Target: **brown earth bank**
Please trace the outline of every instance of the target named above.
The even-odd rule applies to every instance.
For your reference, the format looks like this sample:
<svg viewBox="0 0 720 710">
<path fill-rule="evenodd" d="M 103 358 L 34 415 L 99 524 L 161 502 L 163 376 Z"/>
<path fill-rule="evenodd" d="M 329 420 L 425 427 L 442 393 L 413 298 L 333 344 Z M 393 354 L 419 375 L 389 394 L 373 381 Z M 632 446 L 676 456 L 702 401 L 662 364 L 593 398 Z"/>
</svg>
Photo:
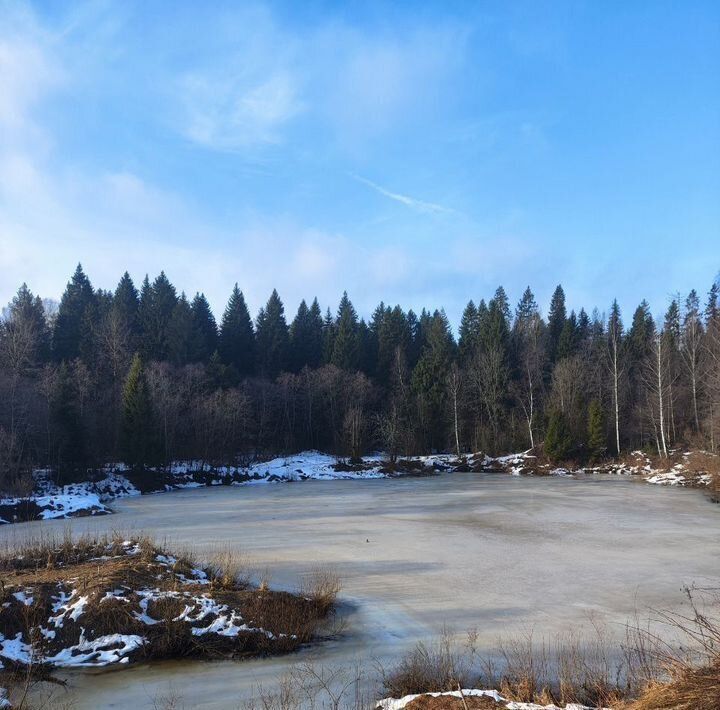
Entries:
<svg viewBox="0 0 720 710">
<path fill-rule="evenodd" d="M 339 583 L 331 573 L 318 572 L 307 579 L 304 588 L 296 594 L 251 585 L 237 558 L 230 551 L 217 553 L 208 564 L 200 565 L 187 554 L 173 555 L 145 537 L 126 539 L 121 535 L 86 537 L 75 541 L 68 535 L 62 540 L 44 538 L 3 552 L 0 559 L 0 685 L 16 686 L 31 677 L 48 678 L 54 668 L 98 667 L 152 659 L 181 658 L 241 658 L 288 653 L 317 637 L 321 625 L 331 616 Z"/>
<path fill-rule="evenodd" d="M 348 479 L 429 476 L 445 472 L 492 472 L 538 476 L 571 476 L 579 474 L 635 475 L 653 484 L 700 488 L 707 492 L 712 501 L 720 502 L 720 456 L 709 452 L 673 450 L 667 458 L 637 450 L 617 458 L 593 462 L 565 461 L 559 462 L 548 459 L 540 449 L 494 457 L 481 453 L 461 455 L 445 454 L 390 459 L 378 456 L 361 459 L 342 459 L 317 452 L 303 452 L 290 456 L 240 465 L 222 466 L 199 461 L 175 463 L 167 467 L 130 470 L 120 465 L 108 466 L 99 471 L 89 472 L 76 482 L 57 484 L 48 469 L 35 473 L 35 492 L 29 496 L 0 498 L 0 524 L 36 520 L 103 515 L 113 512 L 106 504 L 119 497 L 162 492 L 186 488 L 254 484 L 264 482 L 288 482 L 312 479 Z"/>
</svg>

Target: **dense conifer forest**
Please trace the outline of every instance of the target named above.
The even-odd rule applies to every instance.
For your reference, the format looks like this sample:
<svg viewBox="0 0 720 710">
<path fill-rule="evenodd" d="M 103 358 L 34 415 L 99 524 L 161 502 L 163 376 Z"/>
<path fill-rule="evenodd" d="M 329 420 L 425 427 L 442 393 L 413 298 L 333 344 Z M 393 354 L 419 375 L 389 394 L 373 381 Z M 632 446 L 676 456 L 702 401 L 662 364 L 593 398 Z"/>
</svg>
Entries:
<svg viewBox="0 0 720 710">
<path fill-rule="evenodd" d="M 203 293 L 190 298 L 177 291 L 164 273 L 136 287 L 126 272 L 113 292 L 95 289 L 79 264 L 58 304 L 43 300 L 23 285 L 3 313 L 0 330 L 0 487 L 9 491 L 27 488 L 31 469 L 42 465 L 75 477 L 108 462 L 123 461 L 139 467 L 192 458 L 218 464 L 316 447 L 353 460 L 372 450 L 385 450 L 391 458 L 437 450 L 498 453 L 541 446 L 551 459 L 589 461 L 644 447 L 663 457 L 680 443 L 717 451 L 720 420 L 720 287 L 716 281 L 701 298 L 696 291 L 672 299 L 659 323 L 644 300 L 628 318 L 614 301 L 605 312 L 568 311 L 562 286 L 556 287 L 545 318 L 529 287 L 513 309 L 502 286 L 487 300 L 467 303 L 456 337 L 443 310 L 415 312 L 381 302 L 367 321 L 359 317 L 346 293 L 335 311 L 304 301 L 290 318 L 275 290 L 253 320 L 237 284 L 218 323 Z"/>
</svg>

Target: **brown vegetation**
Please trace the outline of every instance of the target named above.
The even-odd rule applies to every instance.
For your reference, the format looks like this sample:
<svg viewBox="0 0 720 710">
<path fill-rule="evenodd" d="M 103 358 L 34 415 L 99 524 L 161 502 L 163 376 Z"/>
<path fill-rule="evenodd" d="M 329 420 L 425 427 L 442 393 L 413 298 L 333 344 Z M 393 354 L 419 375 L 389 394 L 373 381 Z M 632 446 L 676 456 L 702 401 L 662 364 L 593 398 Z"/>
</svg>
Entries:
<svg viewBox="0 0 720 710">
<path fill-rule="evenodd" d="M 5 639 L 20 639 L 28 651 L 15 658 L 2 657 L 4 665 L 22 674 L 31 665 L 36 673 L 45 674 L 54 665 L 100 665 L 144 659 L 191 657 L 241 657 L 290 652 L 312 639 L 332 610 L 340 582 L 329 572 L 318 573 L 306 579 L 303 594 L 292 594 L 251 586 L 246 568 L 229 550 L 215 556 L 211 564 L 201 568 L 189 555 L 172 556 L 147 538 L 125 539 L 120 535 L 74 539 L 67 533 L 61 541 L 50 537 L 31 540 L 16 549 L 6 548 L 0 556 L 0 628 Z M 137 640 L 125 649 L 117 635 Z"/>
<path fill-rule="evenodd" d="M 560 638 L 551 643 L 533 640 L 532 634 L 502 642 L 494 654 L 495 662 L 477 656 L 474 633 L 469 634 L 466 644 L 458 645 L 446 634 L 434 644 L 420 644 L 402 659 L 396 668 L 382 676 L 386 694 L 396 697 L 424 693 L 455 691 L 459 688 L 495 688 L 507 700 L 561 705 L 576 703 L 595 708 L 611 707 L 617 710 L 717 710 L 720 706 L 720 593 L 716 589 L 688 590 L 689 613 L 655 612 L 654 628 L 666 629 L 666 636 L 636 624 L 629 626 L 625 642 L 619 647 L 608 640 L 601 628 L 594 625 L 592 636 Z M 407 707 L 434 709 L 496 707 L 490 699 L 483 705 L 473 705 L 470 698 L 459 698 L 426 696 L 411 703 Z"/>
</svg>

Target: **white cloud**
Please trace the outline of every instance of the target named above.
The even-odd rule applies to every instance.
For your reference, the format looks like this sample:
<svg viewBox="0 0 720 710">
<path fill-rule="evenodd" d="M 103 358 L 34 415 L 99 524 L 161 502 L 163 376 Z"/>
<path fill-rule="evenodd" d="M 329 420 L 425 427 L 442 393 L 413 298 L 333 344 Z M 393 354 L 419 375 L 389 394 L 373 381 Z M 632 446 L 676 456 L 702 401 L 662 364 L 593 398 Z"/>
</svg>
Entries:
<svg viewBox="0 0 720 710">
<path fill-rule="evenodd" d="M 228 77 L 217 75 L 192 73 L 183 77 L 180 82 L 184 119 L 181 130 L 186 137 L 206 147 L 218 150 L 231 150 L 281 142 L 281 128 L 302 109 L 293 78 L 289 73 L 281 72 L 259 80 L 240 75 Z"/>
<path fill-rule="evenodd" d="M 29 15 L 17 7 L 7 5 L 0 7 L 0 150 L 16 150 L 31 145 L 37 150 L 42 147 L 45 137 L 32 119 L 33 110 L 42 100 L 63 83 L 65 76 L 53 53 L 51 38 L 40 30 Z"/>
<path fill-rule="evenodd" d="M 352 177 L 371 188 L 382 195 L 422 213 L 451 213 L 456 212 L 452 209 L 438 204 L 417 199 L 403 194 L 390 191 L 375 183 L 363 177 L 353 174 Z"/>
<path fill-rule="evenodd" d="M 220 36 L 216 44 L 201 53 L 195 63 L 177 75 L 172 103 L 174 127 L 187 138 L 207 148 L 224 151 L 246 150 L 286 142 L 300 119 L 306 118 L 314 127 L 311 140 L 320 141 L 323 148 L 328 139 L 350 151 L 375 136 L 411 123 L 414 116 L 428 116 L 443 108 L 440 98 L 448 76 L 463 59 L 467 27 L 444 25 L 411 25 L 392 32 L 385 27 L 358 29 L 329 18 L 312 27 L 285 27 L 266 7 L 239 7 L 224 17 L 224 28 L 212 30 Z"/>
<path fill-rule="evenodd" d="M 277 286 L 291 316 L 301 298 L 318 297 L 323 307 L 334 309 L 343 290 L 347 289 L 360 312 L 368 315 L 380 299 L 408 307 L 446 305 L 452 316 L 460 279 L 478 278 L 468 270 L 466 255 L 453 250 L 452 235 L 433 259 L 402 238 L 370 244 L 334 231 L 315 229 L 288 216 L 233 214 L 220 223 L 209 206 L 197 205 L 183 195 L 148 180 L 130 158 L 127 165 L 78 163 L 60 156 L 42 103 L 72 82 L 72 90 L 102 78 L 102 70 L 94 66 L 91 79 L 82 73 L 76 51 L 67 53 L 64 34 L 43 33 L 26 15 L 11 23 L 0 15 L 0 134 L 0 304 L 8 301 L 23 280 L 43 296 L 59 298 L 77 262 L 81 260 L 95 287 L 113 288 L 126 268 L 138 283 L 147 271 L 152 277 L 163 268 L 180 290 L 205 292 L 217 314 L 221 313 L 234 282 L 239 282 L 254 313 Z M 328 134 L 360 140 L 390 124 L 392 117 L 427 98 L 421 67 L 432 78 L 442 72 L 442 62 L 430 51 L 430 65 L 418 64 L 419 39 L 367 38 L 342 29 L 300 41 L 267 24 L 228 61 L 224 53 L 214 66 L 196 67 L 182 75 L 187 106 L 179 125 L 194 142 L 221 150 L 242 150 L 282 142 L 293 121 L 308 113 L 327 122 Z M 359 180 L 384 196 L 421 214 L 450 213 L 447 207 L 389 190 L 358 176 Z M 71 30 L 88 39 L 92 34 L 82 21 Z M 375 86 L 343 86 L 348 79 Z M 92 58 L 104 56 L 90 47 Z M 361 125 L 369 115 L 367 131 Z"/>
</svg>

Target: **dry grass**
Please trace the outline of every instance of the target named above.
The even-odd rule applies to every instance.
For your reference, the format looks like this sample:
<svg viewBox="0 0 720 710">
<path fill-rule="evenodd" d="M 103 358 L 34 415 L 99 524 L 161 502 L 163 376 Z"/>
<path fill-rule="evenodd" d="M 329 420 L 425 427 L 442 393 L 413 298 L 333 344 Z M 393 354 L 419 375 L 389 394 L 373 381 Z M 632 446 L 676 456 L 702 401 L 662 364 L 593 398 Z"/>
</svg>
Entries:
<svg viewBox="0 0 720 710">
<path fill-rule="evenodd" d="M 144 643 L 125 657 L 131 660 L 156 658 L 205 657 L 240 657 L 291 652 L 315 637 L 318 628 L 332 612 L 339 585 L 330 574 L 318 575 L 305 596 L 251 586 L 242 558 L 228 549 L 220 550 L 206 567 L 199 565 L 189 554 L 174 556 L 145 536 L 129 540 L 120 534 L 74 538 L 68 532 L 60 538 L 45 535 L 18 543 L 7 543 L 0 557 L 0 629 L 10 639 L 21 633 L 22 641 L 32 648 L 30 661 L 16 663 L 14 670 L 22 675 L 29 664 L 36 675 L 48 673 L 41 660 L 78 644 L 83 638 L 90 640 L 113 634 L 142 636 Z M 74 618 L 64 610 L 61 625 L 52 622 L 62 598 L 82 604 L 81 616 Z M 242 627 L 228 635 L 209 630 L 216 621 L 222 629 L 228 624 Z M 4 659 L 6 668 L 14 664 Z"/>
<path fill-rule="evenodd" d="M 333 569 L 326 567 L 317 567 L 308 574 L 303 577 L 302 583 L 299 594 L 309 600 L 320 614 L 324 616 L 330 613 L 335 606 L 337 596 L 341 588 L 341 581 L 339 576 Z"/>
<path fill-rule="evenodd" d="M 664 671 L 664 679 L 648 681 L 636 701 L 626 704 L 627 710 L 717 710 L 720 706 L 720 588 L 687 588 L 686 592 L 689 602 L 689 613 L 674 613 L 658 612 L 659 621 L 680 636 L 685 641 L 678 646 L 671 645 L 655 634 L 651 635 L 645 634 L 646 644 Z"/>
<path fill-rule="evenodd" d="M 670 683 L 653 683 L 647 686 L 639 699 L 626 705 L 627 710 L 718 710 L 720 706 L 720 662 L 715 663 L 695 669 L 687 669 L 683 671 Z"/>
<path fill-rule="evenodd" d="M 220 589 L 247 588 L 251 586 L 252 575 L 246 558 L 239 552 L 228 545 L 211 554 L 209 562 L 206 568 L 212 584 Z"/>
<path fill-rule="evenodd" d="M 389 696 L 397 698 L 413 694 L 454 690 L 458 687 L 473 687 L 475 673 L 473 668 L 477 660 L 474 643 L 475 633 L 469 632 L 467 643 L 463 646 L 456 643 L 448 631 L 444 631 L 438 639 L 429 643 L 418 643 L 409 653 L 404 656 L 396 667 L 387 672 L 380 666 L 384 689 Z"/>
<path fill-rule="evenodd" d="M 611 707 L 617 710 L 720 710 L 720 589 L 686 589 L 688 604 L 684 612 L 654 612 L 643 627 L 636 621 L 628 626 L 625 642 L 620 645 L 612 641 L 604 628 L 591 622 L 590 633 L 554 639 L 550 642 L 534 638 L 532 633 L 501 642 L 491 662 L 476 653 L 473 632 L 464 645 L 455 643 L 447 633 L 438 641 L 428 645 L 421 644 L 403 658 L 397 667 L 383 676 L 384 690 L 395 698 L 411 694 L 456 690 L 460 687 L 495 688 L 506 698 L 513 701 L 561 705 L 577 703 L 591 707 Z M 429 708 L 460 708 L 456 700 L 446 699 L 429 700 L 408 707 Z"/>
<path fill-rule="evenodd" d="M 419 644 L 388 673 L 382 673 L 385 694 L 397 697 L 413 694 L 451 691 L 460 688 L 496 688 L 506 699 L 518 702 L 564 706 L 572 702 L 594 708 L 608 707 L 619 708 L 629 699 L 638 697 L 645 688 L 656 687 L 665 667 L 659 658 L 659 643 L 655 637 L 635 626 L 629 630 L 624 644 L 618 645 L 602 626 L 592 621 L 583 632 L 550 639 L 538 638 L 531 632 L 501 640 L 488 656 L 481 656 L 476 649 L 476 632 L 470 632 L 464 643 L 455 641 L 446 631 L 438 640 L 428 644 Z M 442 698 L 411 706 L 433 708 L 460 708 L 458 699 Z M 638 706 L 632 710 L 645 710 L 654 706 Z"/>
<path fill-rule="evenodd" d="M 362 666 L 340 667 L 329 668 L 311 663 L 305 663 L 294 667 L 280 678 L 276 691 L 269 691 L 261 686 L 256 689 L 256 699 L 242 705 L 243 710 L 296 710 L 301 707 L 307 710 L 370 710 L 376 706 L 365 687 L 367 676 Z"/>
</svg>

